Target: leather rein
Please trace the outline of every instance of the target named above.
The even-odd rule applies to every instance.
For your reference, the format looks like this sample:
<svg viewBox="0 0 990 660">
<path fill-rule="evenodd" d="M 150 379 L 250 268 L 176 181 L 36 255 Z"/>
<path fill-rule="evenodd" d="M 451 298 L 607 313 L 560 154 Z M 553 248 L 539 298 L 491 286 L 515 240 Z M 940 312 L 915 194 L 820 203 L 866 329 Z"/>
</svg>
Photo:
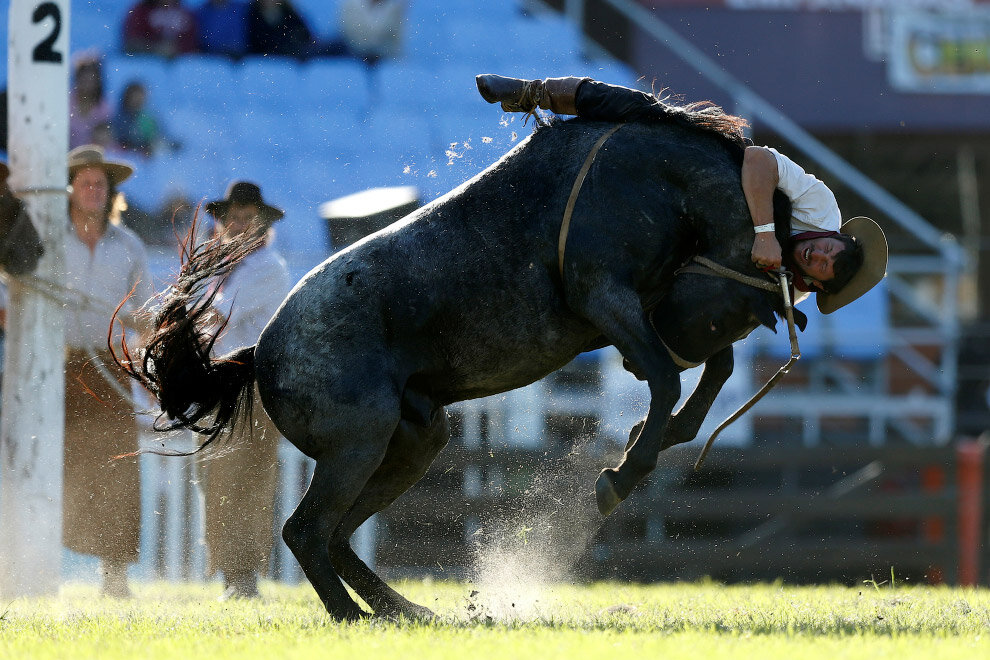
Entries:
<svg viewBox="0 0 990 660">
<path fill-rule="evenodd" d="M 790 293 L 789 272 L 781 268 L 774 272 L 780 281 L 774 282 L 740 273 L 701 256 L 694 256 L 690 262 L 676 271 L 675 275 L 688 272 L 728 278 L 758 288 L 781 294 L 787 322 L 791 353 L 790 358 L 758 392 L 717 427 L 705 444 L 694 466 L 695 471 L 699 469 L 718 435 L 727 427 L 742 416 L 770 391 L 800 357 L 800 353 L 793 315 L 793 305 Z M 562 284 L 564 280 L 564 262 L 566 241 L 574 208 L 585 179 L 598 153 L 604 144 L 624 124 L 617 124 L 600 136 L 591 148 L 575 178 L 566 204 L 558 237 L 558 271 Z M 676 354 L 656 333 L 675 365 L 683 369 L 694 368 L 705 362 L 692 363 Z"/>
</svg>

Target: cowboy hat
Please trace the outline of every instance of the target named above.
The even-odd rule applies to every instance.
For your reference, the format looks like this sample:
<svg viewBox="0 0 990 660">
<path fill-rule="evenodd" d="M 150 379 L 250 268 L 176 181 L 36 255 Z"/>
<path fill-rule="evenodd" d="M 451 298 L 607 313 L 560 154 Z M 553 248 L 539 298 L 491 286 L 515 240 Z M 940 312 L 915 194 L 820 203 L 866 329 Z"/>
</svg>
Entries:
<svg viewBox="0 0 990 660">
<path fill-rule="evenodd" d="M 107 160 L 103 148 L 98 145 L 89 144 L 77 147 L 68 153 L 69 180 L 71 181 L 79 170 L 85 167 L 98 167 L 104 170 L 111 184 L 118 185 L 127 179 L 133 174 L 134 170 L 129 164 L 118 161 Z"/>
<path fill-rule="evenodd" d="M 857 299 L 875 286 L 885 275 L 888 257 L 888 248 L 884 233 L 878 224 L 869 218 L 860 216 L 852 218 L 841 226 L 840 233 L 853 236 L 863 249 L 863 263 L 846 285 L 836 293 L 832 294 L 821 292 L 817 293 L 817 303 L 820 313 L 829 314 Z"/>
<path fill-rule="evenodd" d="M 280 209 L 267 204 L 263 199 L 259 186 L 253 183 L 245 181 L 235 181 L 228 186 L 224 199 L 216 200 L 208 203 L 205 207 L 206 211 L 222 222 L 231 204 L 240 204 L 244 205 L 251 204 L 258 206 L 259 210 L 259 217 L 263 222 L 272 223 L 284 217 L 284 212 Z"/>
</svg>

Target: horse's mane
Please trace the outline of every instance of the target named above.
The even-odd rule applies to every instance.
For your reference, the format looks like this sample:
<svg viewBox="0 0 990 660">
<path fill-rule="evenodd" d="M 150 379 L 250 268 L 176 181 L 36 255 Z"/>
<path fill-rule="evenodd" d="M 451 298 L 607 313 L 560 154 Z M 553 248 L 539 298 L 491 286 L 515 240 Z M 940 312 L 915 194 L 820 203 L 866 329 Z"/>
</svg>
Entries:
<svg viewBox="0 0 990 660">
<path fill-rule="evenodd" d="M 749 127 L 749 122 L 744 118 L 726 113 L 721 107 L 709 101 L 692 102 L 685 105 L 674 105 L 656 95 L 658 103 L 672 121 L 705 131 L 715 133 L 739 148 L 746 148 L 747 142 L 744 131 Z"/>
</svg>

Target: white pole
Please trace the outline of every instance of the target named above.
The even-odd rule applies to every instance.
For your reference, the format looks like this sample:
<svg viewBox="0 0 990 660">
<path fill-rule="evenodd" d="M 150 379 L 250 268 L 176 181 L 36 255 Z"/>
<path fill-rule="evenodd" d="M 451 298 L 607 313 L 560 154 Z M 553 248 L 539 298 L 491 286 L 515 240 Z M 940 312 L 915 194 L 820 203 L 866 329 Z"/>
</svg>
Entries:
<svg viewBox="0 0 990 660">
<path fill-rule="evenodd" d="M 10 305 L 7 315 L 6 363 L 0 421 L 0 591 L 4 598 L 56 594 L 61 580 L 62 456 L 64 421 L 64 324 L 62 307 L 11 277 L 10 281 Z M 66 195 L 68 134 L 69 0 L 11 0 L 8 27 L 8 105 L 10 188 L 24 200 L 29 213 L 44 241 L 45 251 L 35 275 L 58 283 L 62 282 L 63 242 L 68 220 Z"/>
</svg>

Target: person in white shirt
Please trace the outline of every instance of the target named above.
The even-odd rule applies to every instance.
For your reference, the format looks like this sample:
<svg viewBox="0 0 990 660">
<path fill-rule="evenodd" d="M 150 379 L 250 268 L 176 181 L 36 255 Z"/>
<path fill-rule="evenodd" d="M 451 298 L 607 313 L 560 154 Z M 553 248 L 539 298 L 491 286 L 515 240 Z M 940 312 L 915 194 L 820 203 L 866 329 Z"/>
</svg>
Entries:
<svg viewBox="0 0 990 660">
<path fill-rule="evenodd" d="M 742 189 L 754 223 L 753 261 L 760 268 L 773 271 L 782 265 L 795 274 L 794 288 L 802 292 L 817 292 L 818 309 L 824 313 L 831 313 L 864 294 L 884 277 L 887 260 L 887 244 L 880 226 L 869 218 L 857 217 L 843 223 L 834 195 L 822 182 L 775 149 L 747 145 L 742 131 L 747 125 L 746 120 L 724 113 L 714 105 L 703 109 L 706 121 L 735 136 L 737 145 L 745 149 L 741 169 Z M 488 103 L 500 102 L 503 110 L 533 113 L 537 107 L 600 121 L 627 121 L 676 120 L 686 109 L 664 103 L 652 94 L 587 78 L 571 77 L 524 80 L 482 73 L 477 78 L 478 91 Z M 789 237 L 782 247 L 775 233 L 772 199 L 777 188 L 790 199 L 792 210 Z M 690 104 L 688 110 L 702 106 Z"/>
<path fill-rule="evenodd" d="M 273 524 L 277 468 L 277 451 L 281 436 L 265 412 L 256 391 L 252 414 L 254 422 L 228 442 L 222 451 L 203 462 L 201 486 L 205 502 L 205 529 L 209 558 L 208 574 L 220 571 L 223 575 L 225 588 L 222 599 L 258 597 L 257 577 L 265 572 L 274 539 Z M 267 232 L 265 243 L 241 260 L 220 285 L 212 304 L 216 320 L 222 328 L 213 348 L 215 355 L 224 355 L 239 347 L 253 345 L 291 288 L 291 282 L 285 261 L 272 244 L 274 223 L 283 217 L 283 211 L 266 203 L 257 184 L 239 180 L 229 186 L 224 198 L 206 204 L 206 210 L 215 220 L 216 237 L 225 241 L 247 232 Z"/>
<path fill-rule="evenodd" d="M 71 550 L 100 557 L 104 596 L 129 597 L 126 567 L 137 559 L 141 518 L 140 473 L 136 457 L 117 458 L 138 451 L 138 430 L 128 377 L 121 370 L 104 368 L 115 363 L 106 343 L 115 308 L 125 300 L 115 318 L 132 332 L 146 332 L 150 321 L 141 309 L 154 293 L 144 245 L 132 231 L 118 223 L 122 200 L 115 188 L 134 171 L 128 163 L 107 160 L 99 145 L 82 145 L 68 154 L 70 230 L 65 237 L 65 267 L 66 302 L 65 423 L 63 473 L 63 544 Z"/>
</svg>

